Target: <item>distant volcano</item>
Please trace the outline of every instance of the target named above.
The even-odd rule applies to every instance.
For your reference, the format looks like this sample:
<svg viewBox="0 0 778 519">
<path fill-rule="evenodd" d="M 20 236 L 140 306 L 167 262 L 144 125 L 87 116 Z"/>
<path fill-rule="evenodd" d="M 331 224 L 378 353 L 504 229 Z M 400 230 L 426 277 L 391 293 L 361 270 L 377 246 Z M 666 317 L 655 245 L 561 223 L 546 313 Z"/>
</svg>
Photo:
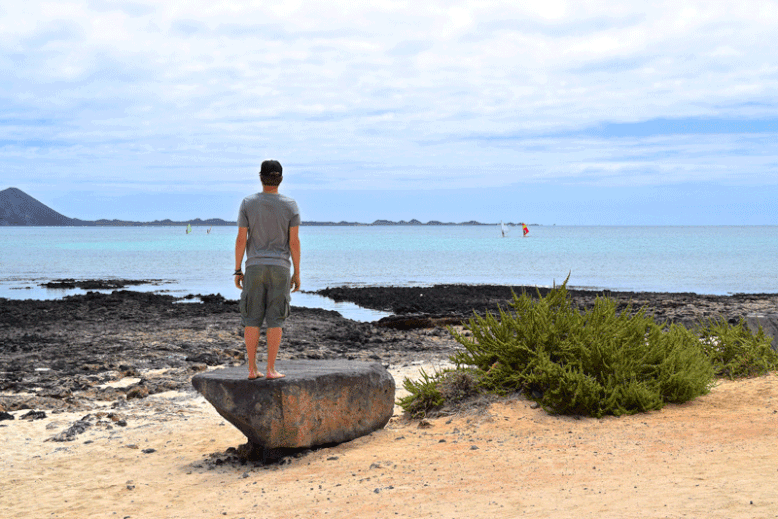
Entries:
<svg viewBox="0 0 778 519">
<path fill-rule="evenodd" d="M 235 226 L 237 222 L 229 222 L 219 219 L 211 219 L 205 220 L 197 219 L 181 222 L 172 221 L 168 219 L 160 221 L 148 222 L 139 222 L 103 219 L 95 221 L 87 221 L 67 217 L 55 211 L 19 189 L 11 187 L 0 192 L 0 226 L 149 226 L 176 226 L 190 224 L 194 226 Z"/>
<path fill-rule="evenodd" d="M 84 225 L 82 221 L 75 219 L 69 218 L 57 212 L 20 190 L 12 187 L 0 192 L 0 226 L 65 226 Z"/>
<path fill-rule="evenodd" d="M 198 218 L 186 221 L 156 220 L 152 222 L 144 222 L 102 219 L 94 221 L 87 221 L 67 217 L 55 211 L 17 188 L 12 187 L 0 192 L 0 226 L 109 226 L 113 227 L 122 226 L 177 226 L 189 224 L 193 226 L 236 226 L 238 222 L 231 222 L 216 218 L 204 220 Z M 341 221 L 337 223 L 329 222 L 302 221 L 303 226 L 357 226 L 370 225 L 374 226 L 393 225 L 401 226 L 479 225 L 498 225 L 496 224 L 485 224 L 475 221 L 471 221 L 460 223 L 443 223 L 439 221 L 433 220 L 425 224 L 415 219 L 396 222 L 386 220 L 377 220 L 371 224 Z"/>
</svg>

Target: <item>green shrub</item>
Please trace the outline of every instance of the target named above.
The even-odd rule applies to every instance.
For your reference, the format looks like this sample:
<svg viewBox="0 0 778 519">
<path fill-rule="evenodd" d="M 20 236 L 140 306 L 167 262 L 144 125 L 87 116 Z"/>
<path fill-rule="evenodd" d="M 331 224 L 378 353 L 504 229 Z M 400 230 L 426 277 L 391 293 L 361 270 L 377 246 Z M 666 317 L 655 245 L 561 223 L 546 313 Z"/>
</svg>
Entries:
<svg viewBox="0 0 778 519">
<path fill-rule="evenodd" d="M 778 369 L 778 354 L 770 348 L 771 339 L 765 336 L 761 327 L 755 336 L 742 321 L 733 327 L 721 319 L 707 321 L 692 332 L 683 326 L 658 323 L 642 308 L 635 312 L 630 306 L 618 314 L 615 301 L 599 297 L 590 311 L 582 312 L 572 307 L 565 282 L 560 287 L 555 287 L 545 297 L 513 296 L 509 311 L 500 309 L 498 314 L 475 315 L 464 328 L 470 335 L 449 330 L 464 348 L 451 357 L 457 368 L 430 376 L 423 372 L 420 382 L 405 380 L 404 386 L 411 394 L 397 402 L 413 416 L 420 417 L 437 408 L 483 390 L 502 395 L 519 391 L 536 400 L 550 413 L 594 416 L 621 415 L 659 409 L 668 403 L 683 403 L 708 392 L 718 375 L 731 378 L 760 375 Z"/>
<path fill-rule="evenodd" d="M 742 317 L 737 325 L 731 326 L 722 317 L 699 323 L 697 330 L 705 354 L 710 358 L 717 376 L 731 379 L 745 377 L 751 377 L 763 375 L 778 368 L 778 354 L 771 347 L 772 338 L 766 336 L 760 325 L 756 335 L 752 334 Z"/>
<path fill-rule="evenodd" d="M 544 408 L 551 413 L 588 415 L 599 417 L 607 414 L 620 415 L 661 408 L 668 402 L 682 402 L 708 392 L 713 380 L 713 369 L 699 347 L 698 338 L 683 327 L 658 324 L 641 309 L 633 314 L 631 307 L 617 314 L 615 301 L 599 297 L 590 311 L 581 312 L 571 307 L 566 282 L 535 301 L 526 294 L 512 297 L 512 312 L 500 311 L 499 315 L 475 316 L 465 328 L 472 333 L 472 339 L 454 332 L 454 337 L 465 348 L 451 359 L 459 366 L 473 366 L 484 373 L 481 383 L 490 390 L 500 393 L 519 390 L 534 396 Z"/>
</svg>

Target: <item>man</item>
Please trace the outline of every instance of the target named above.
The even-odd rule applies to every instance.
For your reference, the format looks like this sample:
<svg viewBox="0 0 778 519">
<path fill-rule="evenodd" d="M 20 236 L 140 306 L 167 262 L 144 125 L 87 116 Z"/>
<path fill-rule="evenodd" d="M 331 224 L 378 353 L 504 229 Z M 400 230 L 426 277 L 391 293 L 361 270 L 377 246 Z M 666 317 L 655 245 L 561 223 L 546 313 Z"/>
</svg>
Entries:
<svg viewBox="0 0 778 519">
<path fill-rule="evenodd" d="M 248 359 L 249 380 L 264 376 L 257 370 L 256 355 L 261 325 L 266 322 L 267 358 L 267 378 L 272 379 L 284 377 L 274 367 L 282 336 L 282 326 L 289 313 L 291 296 L 290 291 L 297 292 L 300 288 L 300 244 L 298 231 L 300 223 L 299 208 L 294 200 L 278 193 L 278 187 L 282 180 L 282 167 L 278 161 L 266 160 L 261 164 L 260 179 L 263 187 L 262 192 L 246 197 L 241 204 L 238 219 L 239 229 L 235 246 L 235 286 L 241 290 L 240 308 Z M 244 253 L 246 257 L 246 272 L 240 271 Z"/>
</svg>

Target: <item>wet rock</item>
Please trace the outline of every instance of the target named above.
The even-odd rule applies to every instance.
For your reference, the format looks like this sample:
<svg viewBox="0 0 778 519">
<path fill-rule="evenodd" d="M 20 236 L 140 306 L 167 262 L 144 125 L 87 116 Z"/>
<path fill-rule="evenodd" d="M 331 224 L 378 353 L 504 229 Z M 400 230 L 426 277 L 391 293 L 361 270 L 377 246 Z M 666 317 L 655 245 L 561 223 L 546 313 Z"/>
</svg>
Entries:
<svg viewBox="0 0 778 519">
<path fill-rule="evenodd" d="M 393 315 L 382 318 L 375 323 L 376 327 L 389 328 L 399 330 L 407 330 L 442 327 L 452 325 L 458 325 L 467 320 L 459 317 L 443 316 L 413 315 Z"/>
<path fill-rule="evenodd" d="M 428 326 L 436 318 L 448 317 L 467 321 L 476 313 L 483 316 L 487 311 L 496 314 L 501 308 L 508 311 L 513 294 L 520 295 L 524 293 L 534 298 L 547 295 L 550 289 L 527 286 L 477 285 L 437 285 L 430 287 L 334 287 L 314 292 L 337 301 L 348 301 L 367 308 L 392 312 L 396 314 L 375 323 L 386 328 L 409 329 Z M 631 308 L 633 313 L 643 307 L 659 321 L 681 324 L 692 329 L 703 319 L 722 317 L 727 320 L 736 322 L 742 317 L 753 323 L 758 315 L 766 334 L 776 338 L 778 334 L 778 317 L 774 311 L 778 306 L 778 294 L 737 294 L 725 296 L 687 293 L 631 292 L 567 289 L 573 306 L 583 311 L 592 308 L 597 297 L 607 297 L 615 301 L 619 312 Z"/>
<path fill-rule="evenodd" d="M 248 380 L 246 366 L 213 371 L 196 375 L 192 379 L 192 384 L 216 409 L 221 415 L 245 434 L 251 444 L 267 449 L 302 448 L 348 441 L 384 427 L 393 414 L 395 387 L 394 379 L 380 364 L 374 363 L 339 361 L 278 361 L 277 367 L 287 378 L 272 380 L 262 379 Z"/>
<path fill-rule="evenodd" d="M 0 412 L 0 421 L 7 420 L 14 420 L 15 418 L 13 415 L 7 412 L 3 411 L 4 412 Z"/>
<path fill-rule="evenodd" d="M 60 279 L 45 283 L 39 284 L 39 286 L 52 289 L 71 289 L 78 288 L 86 290 L 99 290 L 123 288 L 127 286 L 151 284 L 152 285 L 157 285 L 163 282 L 163 280 L 139 280 L 111 279 L 99 280 L 95 279 L 87 280 L 78 280 L 69 278 L 67 279 Z"/>
</svg>

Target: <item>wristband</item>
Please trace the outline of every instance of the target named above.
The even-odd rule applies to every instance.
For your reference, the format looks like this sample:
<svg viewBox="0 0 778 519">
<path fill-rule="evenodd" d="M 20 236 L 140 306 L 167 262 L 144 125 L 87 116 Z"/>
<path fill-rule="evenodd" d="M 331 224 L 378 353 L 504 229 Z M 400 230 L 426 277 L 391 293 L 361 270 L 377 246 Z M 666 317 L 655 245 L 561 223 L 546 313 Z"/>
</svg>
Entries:
<svg viewBox="0 0 778 519">
<path fill-rule="evenodd" d="M 242 275 L 242 273 L 241 269 L 237 269 L 234 273 L 233 275 L 235 276 L 240 275 Z"/>
</svg>

